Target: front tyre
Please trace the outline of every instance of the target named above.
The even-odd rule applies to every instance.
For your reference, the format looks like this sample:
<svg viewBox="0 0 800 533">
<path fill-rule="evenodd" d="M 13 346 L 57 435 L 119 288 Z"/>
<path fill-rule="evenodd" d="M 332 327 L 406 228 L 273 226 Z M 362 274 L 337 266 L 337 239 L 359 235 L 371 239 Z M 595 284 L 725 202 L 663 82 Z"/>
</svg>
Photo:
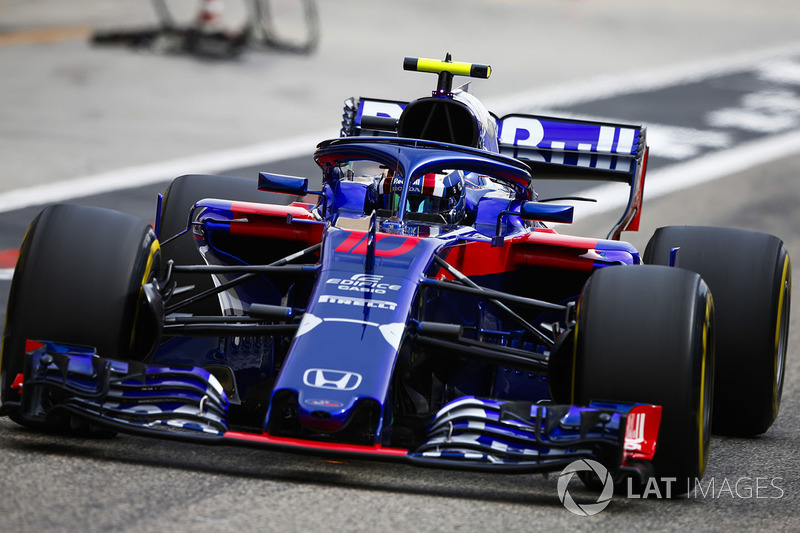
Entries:
<svg viewBox="0 0 800 533">
<path fill-rule="evenodd" d="M 72 205 L 54 205 L 46 208 L 36 217 L 29 227 L 21 247 L 10 290 L 2 342 L 0 389 L 2 396 L 2 412 L 18 421 L 20 391 L 11 386 L 22 372 L 27 340 L 52 342 L 95 347 L 100 356 L 128 360 L 144 359 L 154 347 L 155 341 L 143 301 L 142 285 L 151 280 L 160 268 L 160 248 L 154 232 L 147 223 L 129 215 L 100 208 Z"/>
<path fill-rule="evenodd" d="M 714 367 L 713 302 L 708 288 L 698 274 L 681 269 L 652 266 L 603 267 L 592 275 L 585 285 L 579 302 L 573 375 L 573 403 L 586 404 L 592 400 L 649 403 L 663 406 L 662 421 L 653 463 L 656 477 L 661 480 L 675 479 L 672 493 L 685 493 L 692 483 L 703 476 L 708 460 Z"/>
<path fill-rule="evenodd" d="M 659 228 L 648 243 L 644 256 L 645 263 L 667 264 L 671 250 L 678 247 L 678 266 L 701 274 L 714 296 L 716 307 L 716 364 L 713 427 L 715 433 L 742 436 L 751 436 L 765 432 L 776 419 L 779 409 L 784 380 L 789 322 L 791 286 L 791 266 L 788 253 L 782 241 L 771 235 L 741 229 L 684 226 Z"/>
</svg>

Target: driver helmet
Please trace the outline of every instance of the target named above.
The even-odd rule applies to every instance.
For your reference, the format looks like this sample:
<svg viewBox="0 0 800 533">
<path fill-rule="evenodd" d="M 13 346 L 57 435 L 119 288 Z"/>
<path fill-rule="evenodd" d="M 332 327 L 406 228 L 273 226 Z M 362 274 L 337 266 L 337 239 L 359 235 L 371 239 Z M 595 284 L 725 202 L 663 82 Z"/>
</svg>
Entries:
<svg viewBox="0 0 800 533">
<path fill-rule="evenodd" d="M 405 208 L 408 218 L 436 222 L 443 222 L 449 224 L 457 224 L 465 215 L 465 196 L 464 173 L 459 170 L 447 170 L 436 173 L 429 173 L 418 179 L 409 187 Z M 403 180 L 395 176 L 387 176 L 381 180 L 379 188 L 384 208 L 389 209 L 395 214 L 398 210 L 398 205 L 403 186 Z"/>
</svg>

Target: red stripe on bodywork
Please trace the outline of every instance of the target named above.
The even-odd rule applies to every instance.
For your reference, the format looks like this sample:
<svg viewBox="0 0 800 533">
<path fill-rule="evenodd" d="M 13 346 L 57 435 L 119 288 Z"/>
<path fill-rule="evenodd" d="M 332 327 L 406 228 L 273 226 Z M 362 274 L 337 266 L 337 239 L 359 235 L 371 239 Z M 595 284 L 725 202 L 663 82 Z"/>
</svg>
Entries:
<svg viewBox="0 0 800 533">
<path fill-rule="evenodd" d="M 314 216 L 306 208 L 295 205 L 283 205 L 265 204 L 249 202 L 232 201 L 230 209 L 238 215 L 243 214 L 249 214 L 280 217 L 286 217 L 288 214 L 297 219 L 314 220 Z"/>
<path fill-rule="evenodd" d="M 646 177 L 647 164 L 649 156 L 649 148 L 646 148 L 642 162 L 641 179 L 639 184 L 639 188 L 632 203 L 632 207 L 635 213 L 633 217 L 626 226 L 622 228 L 622 231 L 639 231 L 643 202 L 642 203 L 645 175 Z"/>
<path fill-rule="evenodd" d="M 309 199 L 309 201 L 298 202 L 294 202 L 287 204 L 291 207 L 297 207 L 305 210 L 310 211 L 315 205 L 312 200 L 313 200 L 312 195 L 308 195 L 304 197 L 303 196 L 303 200 Z"/>
<path fill-rule="evenodd" d="M 22 373 L 18 373 L 11 385 L 11 389 L 13 390 L 17 390 L 21 396 L 22 392 L 22 391 L 24 379 L 24 374 Z"/>
<path fill-rule="evenodd" d="M 545 267 L 590 272 L 594 269 L 594 259 L 589 257 L 582 257 L 597 246 L 598 240 L 596 239 L 564 235 L 548 231 L 541 231 L 537 230 L 521 237 L 512 239 L 511 244 L 514 249 L 514 266 L 530 266 Z"/>
<path fill-rule="evenodd" d="M 25 353 L 28 353 L 38 349 L 43 346 L 44 346 L 44 344 L 40 342 L 31 340 L 26 340 L 25 345 Z"/>
<path fill-rule="evenodd" d="M 591 272 L 594 268 L 594 260 L 589 257 L 581 257 L 597 246 L 598 240 L 559 234 L 549 230 L 537 230 L 525 235 L 507 240 L 502 247 L 492 247 L 489 243 L 479 242 L 472 242 L 452 247 L 445 259 L 453 266 L 467 276 L 475 276 L 504 273 L 525 266 L 537 266 Z M 442 269 L 437 276 L 438 279 L 453 279 Z"/>
<path fill-rule="evenodd" d="M 376 250 L 375 255 L 378 257 L 395 257 L 410 252 L 420 240 L 420 238 L 414 237 L 402 237 L 394 235 L 384 234 L 376 234 Z M 351 253 L 361 255 L 367 254 L 368 244 L 367 233 L 354 231 L 350 233 L 346 239 L 336 247 L 334 251 L 340 253 Z M 385 238 L 402 239 L 397 247 L 389 249 L 382 248 L 380 244 Z"/>
<path fill-rule="evenodd" d="M 526 242 L 531 243 L 535 243 L 586 250 L 596 248 L 599 239 L 559 234 L 552 230 L 548 229 L 537 229 L 532 232 L 518 238 L 512 239 L 512 243 Z"/>
<path fill-rule="evenodd" d="M 405 457 L 409 452 L 405 449 L 384 447 L 380 445 L 371 446 L 341 443 L 333 443 L 300 439 L 272 436 L 268 434 L 255 434 L 233 431 L 229 431 L 224 434 L 224 438 L 260 443 L 269 446 L 278 446 L 290 448 L 299 448 L 318 451 L 375 455 L 384 456 Z"/>
<path fill-rule="evenodd" d="M 344 253 L 348 253 L 352 251 L 359 242 L 365 238 L 366 233 L 362 232 L 351 232 L 348 236 L 344 241 L 335 248 L 334 252 Z"/>
<path fill-rule="evenodd" d="M 513 269 L 511 254 L 513 247 L 507 244 L 501 247 L 492 247 L 489 243 L 479 242 L 471 242 L 451 247 L 445 258 L 448 263 L 467 276 L 479 276 L 506 272 Z M 443 269 L 436 274 L 436 279 L 455 279 Z"/>
<path fill-rule="evenodd" d="M 419 239 L 414 237 L 406 237 L 397 247 L 390 249 L 381 249 L 380 242 L 385 238 L 398 236 L 377 234 L 376 237 L 376 248 L 375 255 L 378 257 L 396 257 L 411 251 L 419 241 Z M 351 252 L 360 255 L 366 255 L 368 248 L 367 239 L 363 239 L 361 243 Z"/>
<path fill-rule="evenodd" d="M 320 242 L 324 226 L 320 224 L 311 224 L 300 222 L 293 223 L 288 220 L 315 220 L 314 216 L 302 205 L 292 205 L 284 206 L 244 202 L 231 202 L 231 208 L 234 220 L 230 224 L 230 234 L 236 235 L 274 238 L 304 242 L 308 244 L 314 244 Z"/>
</svg>

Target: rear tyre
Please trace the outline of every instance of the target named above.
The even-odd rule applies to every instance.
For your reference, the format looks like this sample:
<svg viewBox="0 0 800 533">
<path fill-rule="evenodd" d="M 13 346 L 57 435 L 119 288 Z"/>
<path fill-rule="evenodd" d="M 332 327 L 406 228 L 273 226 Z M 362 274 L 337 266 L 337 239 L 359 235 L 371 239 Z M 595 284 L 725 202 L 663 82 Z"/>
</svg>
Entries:
<svg viewBox="0 0 800 533">
<path fill-rule="evenodd" d="M 183 175 L 172 181 L 165 194 L 162 206 L 159 233 L 159 239 L 163 241 L 185 230 L 188 226 L 191 208 L 197 202 L 206 198 L 214 198 L 228 200 L 253 201 L 259 193 L 255 180 L 239 177 L 208 175 Z M 167 242 L 163 248 L 164 263 L 171 259 L 177 265 L 196 265 L 205 263 L 194 242 L 191 232 L 187 232 L 174 240 Z M 214 286 L 212 279 L 209 275 L 175 273 L 172 277 L 179 287 L 194 286 L 192 290 L 182 294 L 182 297 L 191 297 Z M 202 300 L 183 310 L 199 315 L 220 315 L 220 307 L 217 298 L 211 297 Z"/>
<path fill-rule="evenodd" d="M 592 400 L 650 403 L 663 406 L 661 427 L 653 464 L 657 480 L 676 479 L 670 489 L 672 494 L 686 493 L 693 482 L 703 476 L 708 459 L 714 360 L 713 331 L 713 304 L 709 290 L 698 274 L 681 269 L 651 266 L 603 268 L 592 275 L 582 290 L 578 311 L 574 371 L 573 403 L 587 404 Z"/>
<path fill-rule="evenodd" d="M 742 436 L 756 435 L 767 431 L 777 416 L 783 388 L 789 324 L 791 284 L 791 266 L 789 256 L 782 241 L 776 237 L 758 232 L 726 228 L 688 226 L 659 228 L 645 248 L 644 262 L 654 264 L 668 264 L 671 249 L 679 246 L 678 259 L 680 267 L 699 273 L 708 285 L 714 297 L 716 308 L 716 362 L 713 428 L 715 433 Z"/>
<path fill-rule="evenodd" d="M 44 340 L 67 344 L 93 346 L 100 356 L 126 360 L 141 360 L 151 352 L 155 341 L 143 301 L 142 284 L 151 280 L 160 268 L 160 248 L 154 232 L 147 223 L 129 215 L 100 208 L 71 205 L 55 205 L 45 208 L 31 223 L 21 247 L 9 294 L 5 327 L 2 340 L 2 369 L 0 373 L 0 391 L 2 395 L 2 412 L 19 422 L 19 391 L 11 386 L 22 371 L 27 340 Z"/>
</svg>

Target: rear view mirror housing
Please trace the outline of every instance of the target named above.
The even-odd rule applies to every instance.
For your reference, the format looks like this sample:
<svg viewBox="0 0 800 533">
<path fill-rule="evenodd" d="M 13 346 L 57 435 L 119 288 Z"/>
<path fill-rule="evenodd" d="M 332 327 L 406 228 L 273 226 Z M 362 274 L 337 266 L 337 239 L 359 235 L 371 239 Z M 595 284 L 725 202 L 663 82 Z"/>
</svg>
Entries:
<svg viewBox="0 0 800 533">
<path fill-rule="evenodd" d="M 502 211 L 498 215 L 495 234 L 492 240 L 492 246 L 502 246 L 504 239 L 502 235 L 502 221 L 504 216 L 518 216 L 525 220 L 545 222 L 566 223 L 573 223 L 574 207 L 570 205 L 547 204 L 534 201 L 527 201 L 522 203 L 519 211 Z"/>
<path fill-rule="evenodd" d="M 522 204 L 520 211 L 520 217 L 526 220 L 561 223 L 573 223 L 574 207 L 570 205 L 547 204 L 533 201 L 527 201 Z"/>
<path fill-rule="evenodd" d="M 258 190 L 262 191 L 299 196 L 305 196 L 308 191 L 308 179 L 306 178 L 282 175 L 263 172 L 260 172 L 258 179 Z"/>
</svg>

